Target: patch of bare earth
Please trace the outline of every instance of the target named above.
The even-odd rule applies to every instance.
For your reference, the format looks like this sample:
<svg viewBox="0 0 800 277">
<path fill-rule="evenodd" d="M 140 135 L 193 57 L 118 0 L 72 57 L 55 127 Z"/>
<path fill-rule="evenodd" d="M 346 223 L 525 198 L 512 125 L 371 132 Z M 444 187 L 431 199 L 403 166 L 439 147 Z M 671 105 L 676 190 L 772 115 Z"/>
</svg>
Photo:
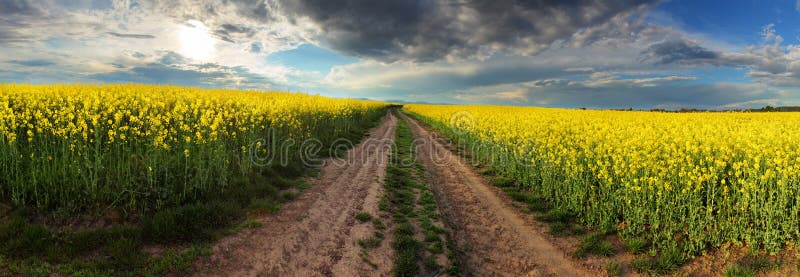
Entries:
<svg viewBox="0 0 800 277">
<path fill-rule="evenodd" d="M 372 226 L 358 223 L 355 218 L 356 214 L 363 211 L 376 215 L 383 190 L 383 183 L 390 147 L 395 135 L 396 118 L 388 112 L 382 123 L 371 131 L 369 137 L 349 151 L 345 159 L 328 159 L 319 177 L 309 182 L 313 185 L 296 200 L 285 205 L 278 214 L 259 219 L 264 224 L 260 227 L 247 230 L 221 240 L 213 247 L 213 255 L 197 263 L 195 272 L 202 276 L 389 276 L 392 268 L 392 251 L 388 243 L 383 243 L 377 248 L 369 250 L 369 263 L 359 254 L 362 250 L 356 241 L 372 236 Z"/>
<path fill-rule="evenodd" d="M 422 160 L 432 179 L 430 183 L 444 216 L 449 222 L 457 227 L 453 232 L 453 237 L 458 247 L 467 253 L 462 257 L 467 274 L 478 276 L 598 276 L 603 274 L 599 271 L 590 271 L 574 260 L 547 239 L 541 232 L 539 227 L 533 225 L 514 207 L 507 200 L 502 198 L 502 193 L 489 186 L 470 166 L 439 143 L 433 135 L 416 121 L 403 115 L 404 119 L 408 121 L 417 141 L 418 158 Z"/>
</svg>

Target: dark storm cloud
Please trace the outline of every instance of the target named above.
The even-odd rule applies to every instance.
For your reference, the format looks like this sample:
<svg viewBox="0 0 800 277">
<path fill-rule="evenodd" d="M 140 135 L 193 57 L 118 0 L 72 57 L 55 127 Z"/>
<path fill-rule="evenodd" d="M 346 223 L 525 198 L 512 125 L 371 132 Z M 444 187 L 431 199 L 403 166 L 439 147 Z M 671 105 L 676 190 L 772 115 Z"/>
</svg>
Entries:
<svg viewBox="0 0 800 277">
<path fill-rule="evenodd" d="M 676 39 L 659 43 L 652 45 L 646 50 L 641 53 L 640 60 L 647 62 L 653 62 L 657 64 L 686 63 L 685 64 L 707 63 L 719 58 L 720 54 L 707 49 L 699 45 L 683 39 Z"/>
<path fill-rule="evenodd" d="M 568 39 L 576 32 L 601 25 L 620 16 L 645 10 L 654 4 L 657 0 L 487 0 L 458 1 L 454 0 L 381 0 L 230 0 L 226 1 L 208 0 L 187 1 L 173 0 L 143 0 L 148 7 L 181 20 L 202 19 L 217 36 L 226 41 L 237 41 L 243 38 L 268 40 L 286 34 L 282 31 L 275 32 L 259 32 L 264 27 L 288 22 L 304 32 L 308 21 L 317 28 L 312 32 L 299 35 L 308 42 L 321 45 L 346 55 L 385 61 L 433 61 L 450 58 L 486 57 L 501 52 L 522 55 L 534 55 L 546 49 L 555 41 Z M 605 30 L 593 29 L 593 33 Z M 601 33 L 592 37 L 603 37 Z"/>
<path fill-rule="evenodd" d="M 230 24 L 225 23 L 227 24 L 222 24 L 219 32 L 222 32 L 226 34 L 232 34 L 230 33 L 251 35 L 255 32 L 250 28 L 245 26 Z"/>
<path fill-rule="evenodd" d="M 41 67 L 48 66 L 56 64 L 55 63 L 51 61 L 39 59 L 34 59 L 36 60 L 15 60 L 7 61 L 7 63 L 31 67 Z"/>
<path fill-rule="evenodd" d="M 323 30 L 325 42 L 335 49 L 350 55 L 361 56 L 383 59 L 397 59 L 396 55 L 404 55 L 402 48 L 408 46 L 416 46 L 424 48 L 426 53 L 419 53 L 418 57 L 413 58 L 426 60 L 434 56 L 441 57 L 447 53 L 443 50 L 452 46 L 457 43 L 449 34 L 444 34 L 439 30 L 427 29 L 436 23 L 441 24 L 438 28 L 448 28 L 437 13 L 437 7 L 433 2 L 425 1 L 384 1 L 379 4 L 369 1 L 320 1 L 306 0 L 287 2 L 287 8 L 299 16 L 306 16 L 310 18 Z M 427 32 L 431 37 L 426 40 L 421 32 Z"/>
<path fill-rule="evenodd" d="M 291 15 L 308 17 L 323 29 L 322 42 L 327 46 L 349 55 L 372 58 L 387 61 L 402 60 L 431 61 L 449 57 L 468 57 L 486 52 L 505 51 L 525 55 L 535 54 L 545 49 L 554 41 L 567 38 L 578 30 L 598 25 L 620 14 L 632 11 L 653 1 L 592 1 L 588 0 L 558 1 L 539 0 L 527 1 L 497 1 L 487 0 L 465 1 L 416 1 L 396 0 L 376 2 L 367 0 L 297 0 L 284 3 L 284 7 Z"/>
<path fill-rule="evenodd" d="M 380 1 L 360 0 L 154 0 L 138 0 L 128 7 L 140 14 L 164 14 L 180 22 L 200 19 L 221 40 L 233 43 L 250 43 L 260 40 L 266 48 L 273 49 L 283 39 L 287 45 L 314 43 L 346 55 L 384 61 L 408 61 L 427 62 L 445 59 L 484 58 L 499 53 L 515 55 L 535 55 L 545 50 L 557 41 L 568 40 L 577 32 L 591 29 L 591 38 L 604 37 L 605 29 L 596 27 L 615 19 L 627 20 L 624 15 L 644 11 L 658 0 L 475 0 L 467 1 L 445 0 L 386 0 Z M 0 14 L 25 16 L 25 20 L 14 18 L 14 24 L 36 19 L 32 15 L 39 13 L 56 16 L 59 11 L 37 0 L 0 0 Z M 86 30 L 104 32 L 114 37 L 146 39 L 154 37 L 148 34 L 127 34 L 106 26 L 87 26 Z M 21 41 L 35 32 L 22 33 L 4 24 L 0 28 L 0 42 Z M 108 3 L 77 6 L 103 7 Z M 35 21 L 37 26 L 47 25 L 47 21 Z M 116 8 L 125 9 L 122 4 Z"/>
<path fill-rule="evenodd" d="M 249 38 L 255 35 L 255 31 L 251 28 L 246 26 L 226 23 L 221 25 L 214 33 L 218 38 L 224 41 L 235 43 L 235 40 L 232 38 L 240 37 Z"/>
<path fill-rule="evenodd" d="M 107 34 L 117 37 L 123 38 L 127 38 L 146 39 L 151 39 L 155 38 L 155 36 L 146 34 L 130 34 L 111 32 L 107 32 Z"/>
</svg>

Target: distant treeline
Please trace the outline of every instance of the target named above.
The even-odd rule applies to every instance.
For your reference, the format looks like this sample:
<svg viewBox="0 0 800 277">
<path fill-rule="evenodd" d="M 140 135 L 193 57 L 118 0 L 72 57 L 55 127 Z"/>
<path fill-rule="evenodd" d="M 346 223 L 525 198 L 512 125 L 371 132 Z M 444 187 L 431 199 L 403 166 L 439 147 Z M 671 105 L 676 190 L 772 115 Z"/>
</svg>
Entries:
<svg viewBox="0 0 800 277">
<path fill-rule="evenodd" d="M 735 109 L 717 110 L 695 109 L 682 109 L 678 110 L 656 109 L 651 109 L 648 111 L 655 112 L 660 112 L 681 113 L 704 112 L 800 112 L 800 106 L 782 106 L 778 107 L 766 106 L 761 108 L 755 109 Z M 632 111 L 635 109 L 614 109 L 612 110 L 627 111 Z"/>
<path fill-rule="evenodd" d="M 777 107 L 768 106 L 758 109 L 750 109 L 745 111 L 760 112 L 796 112 L 800 111 L 800 106 L 785 106 Z"/>
</svg>

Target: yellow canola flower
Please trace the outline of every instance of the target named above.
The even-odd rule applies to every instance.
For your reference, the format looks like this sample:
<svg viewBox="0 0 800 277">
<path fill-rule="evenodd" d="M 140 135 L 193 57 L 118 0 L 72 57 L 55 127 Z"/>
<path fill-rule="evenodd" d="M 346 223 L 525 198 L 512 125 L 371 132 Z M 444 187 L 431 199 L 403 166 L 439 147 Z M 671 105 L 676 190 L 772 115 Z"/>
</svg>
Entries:
<svg viewBox="0 0 800 277">
<path fill-rule="evenodd" d="M 547 161 L 563 167 L 586 171 L 606 182 L 619 179 L 627 180 L 654 177 L 674 179 L 677 185 L 695 188 L 711 182 L 723 185 L 730 181 L 749 180 L 749 176 L 757 176 L 758 181 L 778 183 L 779 178 L 800 181 L 800 172 L 788 169 L 800 166 L 800 121 L 800 113 L 746 113 L 740 112 L 708 113 L 677 113 L 575 110 L 527 107 L 428 105 L 405 105 L 404 109 L 448 126 L 466 130 L 477 138 L 488 138 L 500 145 L 508 145 L 516 153 L 525 153 L 533 161 Z M 463 119 L 463 114 L 468 114 L 472 122 L 458 121 L 450 125 L 454 117 Z M 669 190 L 670 183 L 659 182 L 659 188 Z"/>
<path fill-rule="evenodd" d="M 689 113 L 579 110 L 530 107 L 433 105 L 410 104 L 402 108 L 460 142 L 477 144 L 482 146 L 466 145 L 471 149 L 491 149 L 472 154 L 486 164 L 492 164 L 507 176 L 517 178 L 518 184 L 547 198 L 558 206 L 576 212 L 586 224 L 610 229 L 624 222 L 623 236 L 651 236 L 651 240 L 666 244 L 671 241 L 687 249 L 687 253 L 727 240 L 752 242 L 758 245 L 777 245 L 800 240 L 800 233 L 792 231 L 776 236 L 775 230 L 795 230 L 800 223 L 800 169 L 800 113 L 712 112 Z"/>
<path fill-rule="evenodd" d="M 188 143 L 203 144 L 231 140 L 237 137 L 245 137 L 272 127 L 290 127 L 289 136 L 306 139 L 309 127 L 319 125 L 312 121 L 317 118 L 347 118 L 356 112 L 363 112 L 385 107 L 386 103 L 348 99 L 336 99 L 298 93 L 270 92 L 129 84 L 121 85 L 48 85 L 0 84 L 0 136 L 4 137 L 6 143 L 15 143 L 18 136 L 25 136 L 30 144 L 41 135 L 50 138 L 68 140 L 72 143 L 93 144 L 96 140 L 111 145 L 127 142 L 145 142 L 155 148 L 168 150 L 178 143 Z"/>
<path fill-rule="evenodd" d="M 315 139 L 330 145 L 336 139 L 364 127 L 385 113 L 386 103 L 351 99 L 337 99 L 299 93 L 126 84 L 104 85 L 56 85 L 0 84 L 0 196 L 16 205 L 50 209 L 60 208 L 82 210 L 104 205 L 147 210 L 188 203 L 203 195 L 212 195 L 241 184 L 237 177 L 261 171 L 262 164 L 253 160 L 248 151 L 255 141 L 270 139 L 277 141 Z M 300 162 L 299 146 L 281 148 L 286 162 Z M 178 192 L 173 184 L 183 184 Z"/>
</svg>

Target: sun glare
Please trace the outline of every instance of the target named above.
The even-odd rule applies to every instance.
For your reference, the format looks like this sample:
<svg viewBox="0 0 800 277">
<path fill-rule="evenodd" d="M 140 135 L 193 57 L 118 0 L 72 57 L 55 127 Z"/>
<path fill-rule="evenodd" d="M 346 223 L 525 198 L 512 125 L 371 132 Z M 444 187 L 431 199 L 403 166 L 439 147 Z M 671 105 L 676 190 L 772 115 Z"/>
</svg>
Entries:
<svg viewBox="0 0 800 277">
<path fill-rule="evenodd" d="M 201 22 L 196 20 L 189 20 L 186 24 L 181 26 L 179 32 L 180 51 L 182 55 L 189 58 L 202 61 L 208 59 L 213 54 L 214 48 L 214 39 L 209 32 L 208 28 Z"/>
</svg>

